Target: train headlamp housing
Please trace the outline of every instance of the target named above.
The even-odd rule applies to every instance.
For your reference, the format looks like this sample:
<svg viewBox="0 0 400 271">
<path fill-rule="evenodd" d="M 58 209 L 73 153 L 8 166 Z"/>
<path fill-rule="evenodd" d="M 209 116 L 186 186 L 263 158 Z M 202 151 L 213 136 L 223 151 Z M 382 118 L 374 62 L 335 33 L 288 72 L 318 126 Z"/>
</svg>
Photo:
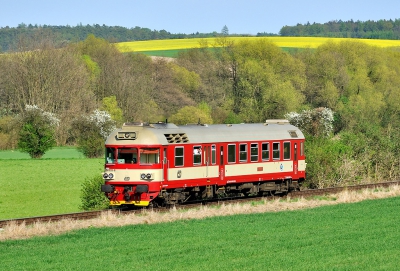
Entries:
<svg viewBox="0 0 400 271">
<path fill-rule="evenodd" d="M 140 178 L 143 180 L 149 180 L 154 179 L 153 176 L 153 174 L 149 173 L 141 173 Z"/>
<path fill-rule="evenodd" d="M 108 180 L 114 179 L 114 174 L 113 173 L 109 173 L 105 172 L 104 174 L 103 172 L 103 179 Z"/>
</svg>

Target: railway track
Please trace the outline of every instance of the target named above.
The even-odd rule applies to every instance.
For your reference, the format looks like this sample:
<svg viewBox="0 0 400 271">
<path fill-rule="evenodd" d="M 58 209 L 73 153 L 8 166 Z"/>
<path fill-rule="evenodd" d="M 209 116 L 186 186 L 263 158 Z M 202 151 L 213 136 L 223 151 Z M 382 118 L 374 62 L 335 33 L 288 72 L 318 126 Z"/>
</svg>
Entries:
<svg viewBox="0 0 400 271">
<path fill-rule="evenodd" d="M 29 225 L 37 223 L 50 223 L 66 219 L 71 220 L 84 220 L 93 219 L 101 216 L 103 212 L 109 212 L 110 210 L 103 210 L 101 211 L 92 211 L 62 214 L 44 216 L 13 219 L 4 220 L 0 220 L 0 229 L 11 223 L 14 223 L 18 225 L 24 224 Z M 400 185 L 400 181 L 395 181 L 389 182 L 371 184 L 367 184 L 350 186 L 329 188 L 304 190 L 292 192 L 288 195 L 281 196 L 283 197 L 297 198 L 301 197 L 308 198 L 314 196 L 318 196 L 339 193 L 346 190 L 349 191 L 354 191 L 366 189 L 372 189 L 389 187 L 395 185 Z M 248 197 L 246 198 L 238 198 L 218 200 L 180 205 L 174 206 L 179 209 L 187 209 L 199 207 L 201 205 L 207 205 L 209 206 L 225 204 L 243 203 L 258 200 L 266 197 Z M 142 212 L 142 209 L 125 211 L 117 209 L 111 211 L 121 215 Z M 167 211 L 169 209 L 164 207 L 165 208 L 153 208 L 154 211 L 163 212 Z M 272 195 L 271 199 L 277 197 Z"/>
</svg>

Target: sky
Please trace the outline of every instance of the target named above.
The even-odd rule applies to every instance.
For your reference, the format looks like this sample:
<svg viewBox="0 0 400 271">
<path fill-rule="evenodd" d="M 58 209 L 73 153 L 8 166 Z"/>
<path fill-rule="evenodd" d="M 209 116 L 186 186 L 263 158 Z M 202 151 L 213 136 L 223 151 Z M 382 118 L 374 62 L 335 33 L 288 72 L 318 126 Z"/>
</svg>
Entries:
<svg viewBox="0 0 400 271">
<path fill-rule="evenodd" d="M 357 0 L 220 0 L 82 0 L 0 0 L 0 27 L 15 27 L 22 23 L 36 25 L 60 25 L 69 26 L 103 24 L 109 26 L 121 26 L 129 28 L 139 27 L 154 30 L 165 30 L 174 34 L 182 33 L 186 34 L 220 32 L 224 26 L 228 26 L 229 34 L 246 34 L 255 35 L 262 32 L 278 34 L 283 26 L 294 26 L 298 24 L 314 23 L 323 23 L 335 20 L 347 21 L 348 20 L 361 21 L 387 19 L 400 19 L 400 0 L 381 0 L 377 1 Z"/>
</svg>

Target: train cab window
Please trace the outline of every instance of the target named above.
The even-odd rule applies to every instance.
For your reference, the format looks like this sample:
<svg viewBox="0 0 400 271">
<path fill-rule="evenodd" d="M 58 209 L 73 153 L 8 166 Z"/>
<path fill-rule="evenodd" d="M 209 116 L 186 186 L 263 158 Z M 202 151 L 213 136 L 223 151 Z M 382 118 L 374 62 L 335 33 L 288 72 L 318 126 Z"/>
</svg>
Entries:
<svg viewBox="0 0 400 271">
<path fill-rule="evenodd" d="M 262 143 L 262 160 L 266 161 L 269 160 L 270 155 L 269 152 L 269 143 Z"/>
<path fill-rule="evenodd" d="M 240 162 L 247 162 L 247 144 L 240 144 L 239 147 L 239 158 Z"/>
<path fill-rule="evenodd" d="M 140 164 L 159 164 L 160 162 L 159 157 L 160 159 L 160 150 L 157 148 L 141 148 L 140 151 Z"/>
<path fill-rule="evenodd" d="M 212 145 L 211 150 L 211 160 L 212 164 L 216 164 L 216 146 L 214 145 Z"/>
<path fill-rule="evenodd" d="M 137 163 L 138 155 L 138 149 L 136 148 L 120 148 L 118 149 L 117 162 L 119 164 L 133 164 Z"/>
<path fill-rule="evenodd" d="M 258 143 L 251 143 L 251 152 L 250 150 L 251 154 L 250 154 L 251 156 L 251 161 L 254 162 L 258 161 Z"/>
<path fill-rule="evenodd" d="M 200 165 L 201 163 L 201 159 L 202 153 L 201 146 L 194 146 L 193 151 L 193 164 L 196 165 Z"/>
<path fill-rule="evenodd" d="M 280 143 L 278 142 L 274 142 L 273 145 L 273 160 L 279 160 L 280 158 Z"/>
<path fill-rule="evenodd" d="M 284 153 L 283 151 L 284 160 L 290 160 L 291 157 L 290 142 L 284 142 L 283 144 L 284 150 L 283 149 Z"/>
<path fill-rule="evenodd" d="M 228 147 L 228 163 L 235 163 L 236 161 L 236 145 L 232 144 L 229 144 Z"/>
<path fill-rule="evenodd" d="M 175 150 L 175 166 L 183 166 L 184 164 L 184 148 L 182 147 L 176 147 Z"/>
<path fill-rule="evenodd" d="M 115 163 L 115 150 L 114 148 L 110 148 L 108 147 L 105 152 L 106 162 L 107 164 L 114 163 Z"/>
</svg>

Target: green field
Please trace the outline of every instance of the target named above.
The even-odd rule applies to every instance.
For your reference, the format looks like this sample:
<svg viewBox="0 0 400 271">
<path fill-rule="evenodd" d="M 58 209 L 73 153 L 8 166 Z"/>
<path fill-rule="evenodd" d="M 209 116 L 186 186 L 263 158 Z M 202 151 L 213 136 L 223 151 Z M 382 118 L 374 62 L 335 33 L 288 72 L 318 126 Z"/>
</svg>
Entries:
<svg viewBox="0 0 400 271">
<path fill-rule="evenodd" d="M 400 40 L 394 40 L 365 39 L 343 38 L 313 37 L 228 37 L 227 40 L 234 42 L 239 42 L 245 40 L 250 40 L 254 41 L 259 40 L 267 40 L 282 48 L 316 48 L 328 42 L 356 41 L 365 43 L 369 45 L 383 48 L 392 47 L 400 47 Z M 157 40 L 142 41 L 122 42 L 116 44 L 117 48 L 122 52 L 145 52 L 154 56 L 153 52 L 162 52 L 174 50 L 181 50 L 186 49 L 199 48 L 201 43 L 207 42 L 209 48 L 218 47 L 222 46 L 217 42 L 218 38 L 195 38 L 191 39 L 179 39 Z"/>
<path fill-rule="evenodd" d="M 128 226 L 113 228 L 91 228 L 68 233 L 60 236 L 40 237 L 24 240 L 5 241 L 0 242 L 1 266 L 2 270 L 117 270 L 122 269 L 145 270 L 397 270 L 400 250 L 400 218 L 399 214 L 400 197 L 379 200 L 369 200 L 352 204 L 345 204 L 295 211 L 215 217 L 199 220 L 189 220 L 158 224 Z"/>
<path fill-rule="evenodd" d="M 0 151 L 0 197 L 0 219 L 17 218 L 66 213 L 82 211 L 78 207 L 81 203 L 80 198 L 82 183 L 87 179 L 91 178 L 96 174 L 101 174 L 103 167 L 103 159 L 87 159 L 74 148 L 55 148 L 45 154 L 42 159 L 32 159 L 26 154 L 15 151 Z"/>
</svg>

